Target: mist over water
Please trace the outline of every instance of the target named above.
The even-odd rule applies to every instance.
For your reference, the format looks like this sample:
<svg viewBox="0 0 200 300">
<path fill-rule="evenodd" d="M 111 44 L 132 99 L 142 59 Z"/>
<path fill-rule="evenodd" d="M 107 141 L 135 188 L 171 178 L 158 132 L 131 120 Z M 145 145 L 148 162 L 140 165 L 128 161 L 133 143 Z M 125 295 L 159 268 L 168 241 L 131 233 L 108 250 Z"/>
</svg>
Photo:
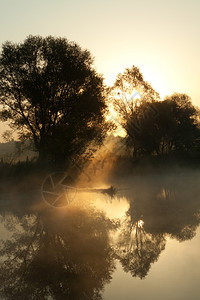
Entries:
<svg viewBox="0 0 200 300">
<path fill-rule="evenodd" d="M 193 295 L 191 299 L 197 299 L 199 291 L 196 279 L 192 281 L 192 271 L 196 278 L 200 275 L 198 259 L 198 251 L 200 243 L 198 227 L 200 223 L 200 187 L 199 182 L 200 172 L 196 170 L 181 168 L 159 172 L 148 172 L 130 176 L 121 169 L 120 175 L 114 174 L 109 161 L 102 170 L 97 170 L 94 177 L 94 168 L 88 168 L 87 172 L 92 180 L 88 182 L 88 177 L 82 173 L 74 188 L 76 192 L 72 191 L 66 183 L 67 188 L 60 192 L 58 203 L 51 198 L 44 201 L 40 191 L 21 191 L 21 198 L 19 191 L 10 203 L 2 200 L 0 210 L 0 232 L 1 236 L 0 249 L 1 258 L 0 277 L 0 291 L 2 299 L 27 299 L 27 295 L 33 299 L 119 299 L 123 297 L 130 299 L 139 293 L 142 299 L 146 299 L 145 288 L 154 299 L 159 299 L 166 291 L 167 280 L 171 283 L 170 294 L 174 289 L 170 277 L 174 280 L 176 274 L 170 276 L 169 271 L 174 264 L 177 268 L 177 275 L 185 267 L 185 276 L 181 273 L 180 280 L 176 280 L 176 285 L 180 288 L 186 279 L 191 283 L 186 292 L 184 287 L 179 293 L 179 299 L 187 299 L 189 294 Z M 160 276 L 158 296 L 149 284 L 156 285 Z M 119 277 L 121 285 L 116 286 Z M 106 172 L 105 182 L 102 175 Z M 169 299 L 166 294 L 162 299 Z M 181 253 L 178 260 L 177 253 Z M 58 180 L 58 176 L 52 180 Z"/>
</svg>

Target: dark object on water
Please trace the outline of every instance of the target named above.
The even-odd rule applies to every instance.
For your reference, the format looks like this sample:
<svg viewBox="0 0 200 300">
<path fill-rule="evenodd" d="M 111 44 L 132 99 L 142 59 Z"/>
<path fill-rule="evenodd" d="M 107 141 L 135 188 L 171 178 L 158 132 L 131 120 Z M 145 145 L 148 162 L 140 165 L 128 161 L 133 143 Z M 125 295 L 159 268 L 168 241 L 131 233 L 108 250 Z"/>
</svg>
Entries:
<svg viewBox="0 0 200 300">
<path fill-rule="evenodd" d="M 101 193 L 106 194 L 110 196 L 112 199 L 115 196 L 118 191 L 118 189 L 114 188 L 112 185 L 108 188 L 104 189 L 88 188 L 80 188 L 76 190 L 81 191 L 83 191 L 91 193 Z"/>
<path fill-rule="evenodd" d="M 101 190 L 102 193 L 107 194 L 112 198 L 113 197 L 114 197 L 117 192 L 116 188 L 114 188 L 111 184 L 110 188 Z"/>
</svg>

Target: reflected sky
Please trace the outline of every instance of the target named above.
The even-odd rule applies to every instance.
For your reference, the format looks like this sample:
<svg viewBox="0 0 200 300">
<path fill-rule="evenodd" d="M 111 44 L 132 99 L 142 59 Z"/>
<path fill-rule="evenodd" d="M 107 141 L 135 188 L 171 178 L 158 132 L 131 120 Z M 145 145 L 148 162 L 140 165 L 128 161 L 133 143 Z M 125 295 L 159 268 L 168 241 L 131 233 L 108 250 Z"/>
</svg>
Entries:
<svg viewBox="0 0 200 300">
<path fill-rule="evenodd" d="M 194 300 L 198 300 L 200 292 L 199 286 L 200 270 L 199 250 L 200 248 L 200 229 L 198 229 L 196 237 L 192 240 L 181 243 L 176 240 L 168 238 L 165 249 L 161 254 L 158 261 L 152 265 L 151 269 L 148 275 L 145 279 L 141 280 L 137 277 L 133 279 L 130 273 L 125 273 L 120 263 L 117 264 L 117 271 L 114 272 L 112 282 L 107 286 L 103 295 L 103 299 L 107 300 L 114 299 L 118 300 L 125 299 L 127 300 L 138 299 L 146 300 L 144 299 L 182 300 L 186 300 L 190 299 Z"/>
<path fill-rule="evenodd" d="M 43 204 L 30 207 L 18 203 L 18 210 L 8 206 L 0 206 L 0 253 L 1 257 L 0 272 L 0 294 L 3 299 L 27 299 L 27 295 L 32 299 L 134 299 L 147 299 L 147 293 L 153 299 L 180 299 L 198 299 L 198 280 L 200 273 L 199 253 L 200 241 L 200 205 L 198 181 L 198 177 L 189 175 L 144 178 L 135 178 L 130 185 L 131 179 L 127 180 L 128 188 L 119 190 L 116 195 L 109 196 L 104 189 L 92 189 L 84 192 L 79 191 L 73 201 L 62 207 L 53 208 Z"/>
</svg>

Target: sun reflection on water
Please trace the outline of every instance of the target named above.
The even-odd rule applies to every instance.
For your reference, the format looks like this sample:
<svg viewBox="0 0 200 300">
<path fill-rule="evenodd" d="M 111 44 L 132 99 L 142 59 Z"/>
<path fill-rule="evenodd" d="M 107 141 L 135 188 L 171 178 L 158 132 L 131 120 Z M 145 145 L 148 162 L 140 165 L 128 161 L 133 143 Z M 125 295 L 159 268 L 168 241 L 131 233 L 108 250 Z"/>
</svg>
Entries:
<svg viewBox="0 0 200 300">
<path fill-rule="evenodd" d="M 143 228 L 144 222 L 143 220 L 139 220 L 137 223 L 137 227 L 139 228 Z"/>
</svg>

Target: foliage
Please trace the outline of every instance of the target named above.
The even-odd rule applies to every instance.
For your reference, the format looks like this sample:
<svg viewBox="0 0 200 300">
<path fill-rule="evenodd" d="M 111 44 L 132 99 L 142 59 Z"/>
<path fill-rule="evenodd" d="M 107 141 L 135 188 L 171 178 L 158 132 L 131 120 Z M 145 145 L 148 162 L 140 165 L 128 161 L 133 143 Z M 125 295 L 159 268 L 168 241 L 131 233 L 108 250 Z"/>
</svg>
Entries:
<svg viewBox="0 0 200 300">
<path fill-rule="evenodd" d="M 97 74 L 93 66 L 93 60 L 89 51 L 81 49 L 78 45 L 63 38 L 55 38 L 50 36 L 46 38 L 38 36 L 29 36 L 23 43 L 17 44 L 7 42 L 3 45 L 0 60 L 0 102 L 4 107 L 0 117 L 4 120 L 9 120 L 12 127 L 19 133 L 20 137 L 33 139 L 36 149 L 39 153 L 40 159 L 43 160 L 49 158 L 55 161 L 63 161 L 76 150 L 83 148 L 98 135 L 100 141 L 105 133 L 104 113 L 106 108 L 105 101 L 105 94 L 102 76 Z"/>
<path fill-rule="evenodd" d="M 129 122 L 126 123 L 126 131 L 129 133 L 128 140 L 129 145 L 134 149 L 134 155 L 143 154 L 163 155 L 178 151 L 183 152 L 195 151 L 198 149 L 199 143 L 200 132 L 197 125 L 197 113 L 188 96 L 183 94 L 175 94 L 162 101 L 157 101 L 151 104 L 154 110 L 149 111 L 149 103 L 143 101 L 141 104 L 132 114 Z"/>
<path fill-rule="evenodd" d="M 113 86 L 111 90 L 111 99 L 113 103 L 114 110 L 119 114 L 119 123 L 123 126 L 125 125 L 130 116 L 137 107 L 139 103 L 140 103 L 142 99 L 148 102 L 152 102 L 160 99 L 159 95 L 152 87 L 147 81 L 145 81 L 142 74 L 138 68 L 134 66 L 130 68 L 126 68 L 124 73 L 119 73 Z"/>
<path fill-rule="evenodd" d="M 134 157 L 146 155 L 163 155 L 178 151 L 182 152 L 197 151 L 199 144 L 200 133 L 197 122 L 198 116 L 198 112 L 192 104 L 190 99 L 187 95 L 176 93 L 167 97 L 162 101 L 160 101 L 158 93 L 156 93 L 149 83 L 145 82 L 138 68 L 133 66 L 131 69 L 126 69 L 124 73 L 118 75 L 112 90 L 113 103 L 115 111 L 117 112 L 119 123 L 125 130 L 127 137 L 127 146 L 131 149 Z"/>
</svg>

